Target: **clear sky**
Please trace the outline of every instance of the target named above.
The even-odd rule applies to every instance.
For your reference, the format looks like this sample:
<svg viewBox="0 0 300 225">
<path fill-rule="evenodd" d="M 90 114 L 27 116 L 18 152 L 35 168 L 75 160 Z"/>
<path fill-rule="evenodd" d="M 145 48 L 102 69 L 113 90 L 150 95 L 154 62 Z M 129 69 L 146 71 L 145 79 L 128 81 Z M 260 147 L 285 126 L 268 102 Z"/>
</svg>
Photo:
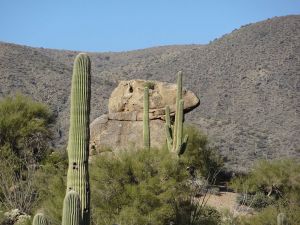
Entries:
<svg viewBox="0 0 300 225">
<path fill-rule="evenodd" d="M 204 44 L 243 25 L 278 16 L 293 14 L 300 14 L 300 0 L 0 0 L 0 41 L 16 43 L 36 47 L 77 50 L 84 51 L 124 51 L 164 45 L 181 44 Z"/>
</svg>

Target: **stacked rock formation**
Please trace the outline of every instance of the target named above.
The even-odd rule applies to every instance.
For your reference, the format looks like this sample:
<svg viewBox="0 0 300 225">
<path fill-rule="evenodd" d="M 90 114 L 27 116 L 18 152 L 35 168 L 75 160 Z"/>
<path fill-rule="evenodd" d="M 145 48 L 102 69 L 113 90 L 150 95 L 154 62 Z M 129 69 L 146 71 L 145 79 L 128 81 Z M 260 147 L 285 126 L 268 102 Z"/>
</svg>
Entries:
<svg viewBox="0 0 300 225">
<path fill-rule="evenodd" d="M 143 148 L 143 102 L 144 88 L 146 85 L 149 89 L 149 113 L 151 136 L 151 147 L 160 147 L 166 142 L 165 125 L 165 108 L 168 104 L 171 116 L 174 116 L 176 107 L 176 92 L 177 88 L 176 84 L 165 83 L 165 82 L 141 80 L 132 80 L 128 81 L 120 81 L 118 85 L 112 93 L 109 100 L 109 113 L 96 118 L 90 125 L 91 139 L 91 154 L 94 154 L 101 150 L 109 148 L 115 150 L 134 148 Z M 183 89 L 184 111 L 185 113 L 190 111 L 199 105 L 199 100 L 193 92 Z"/>
</svg>

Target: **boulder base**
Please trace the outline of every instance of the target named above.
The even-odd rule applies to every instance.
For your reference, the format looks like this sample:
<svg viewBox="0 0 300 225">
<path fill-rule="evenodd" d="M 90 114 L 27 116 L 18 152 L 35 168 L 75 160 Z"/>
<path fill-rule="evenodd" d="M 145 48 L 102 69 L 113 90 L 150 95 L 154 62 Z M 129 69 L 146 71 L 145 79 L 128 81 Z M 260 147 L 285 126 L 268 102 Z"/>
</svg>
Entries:
<svg viewBox="0 0 300 225">
<path fill-rule="evenodd" d="M 93 155 L 106 148 L 109 148 L 115 151 L 118 150 L 132 148 L 143 148 L 143 121 L 127 121 L 113 120 L 109 119 L 109 116 L 105 114 L 99 117 L 92 122 L 90 126 L 91 140 L 91 150 L 90 154 Z M 150 127 L 151 147 L 160 147 L 165 144 L 166 138 L 164 129 L 165 125 L 164 126 L 165 122 L 161 120 L 150 120 Z"/>
</svg>

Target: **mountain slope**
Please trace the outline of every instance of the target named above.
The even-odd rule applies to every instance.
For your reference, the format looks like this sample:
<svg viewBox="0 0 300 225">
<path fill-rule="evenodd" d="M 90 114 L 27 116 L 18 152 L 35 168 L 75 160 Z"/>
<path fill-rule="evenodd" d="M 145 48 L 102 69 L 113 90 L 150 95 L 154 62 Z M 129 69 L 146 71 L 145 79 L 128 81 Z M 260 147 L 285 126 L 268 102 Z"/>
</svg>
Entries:
<svg viewBox="0 0 300 225">
<path fill-rule="evenodd" d="M 166 46 L 127 52 L 115 53 L 89 53 L 92 60 L 92 120 L 107 111 L 107 105 L 110 94 L 117 85 L 117 80 L 130 79 L 148 79 L 172 82 L 176 80 L 175 74 L 179 70 L 183 70 L 185 75 L 184 80 L 185 86 L 195 92 L 201 98 L 201 106 L 187 115 L 187 121 L 196 125 L 208 134 L 220 151 L 227 159 L 229 168 L 241 170 L 249 166 L 256 158 L 272 158 L 286 156 L 299 156 L 300 138 L 299 98 L 300 92 L 300 16 L 278 17 L 257 23 L 244 26 L 206 45 Z M 60 145 L 65 143 L 67 135 L 72 64 L 74 57 L 79 52 L 26 47 L 7 43 L 0 43 L 0 96 L 19 91 L 31 96 L 50 105 L 58 117 L 55 131 L 62 130 L 62 137 L 57 136 L 57 140 Z"/>
</svg>

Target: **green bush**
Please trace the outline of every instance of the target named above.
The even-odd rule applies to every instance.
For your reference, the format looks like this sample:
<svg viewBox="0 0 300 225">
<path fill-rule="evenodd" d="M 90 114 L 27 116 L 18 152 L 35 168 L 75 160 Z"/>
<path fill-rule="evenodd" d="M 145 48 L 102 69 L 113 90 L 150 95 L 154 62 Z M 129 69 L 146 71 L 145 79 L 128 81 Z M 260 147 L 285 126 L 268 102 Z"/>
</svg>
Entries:
<svg viewBox="0 0 300 225">
<path fill-rule="evenodd" d="M 240 177 L 235 178 L 231 183 L 231 187 L 235 189 L 236 191 L 246 193 L 252 193 L 261 192 L 266 193 L 270 196 L 272 195 L 277 199 L 281 198 L 290 200 L 295 203 L 300 204 L 300 179 L 299 174 L 300 168 L 300 164 L 298 161 L 291 159 L 279 159 L 281 160 L 265 161 L 267 160 L 259 161 L 254 168 L 248 175 Z"/>
<path fill-rule="evenodd" d="M 178 163 L 175 157 L 166 151 L 152 150 L 149 151 L 125 152 L 116 156 L 110 155 L 103 155 L 98 157 L 92 162 L 91 167 L 92 202 L 93 208 L 93 219 L 96 224 L 106 224 L 105 220 L 109 223 L 130 224 L 165 224 L 174 217 L 174 209 L 173 202 L 176 202 L 176 198 L 186 194 L 183 188 L 178 188 L 181 186 L 187 186 L 183 182 L 187 175 L 185 168 Z"/>
<path fill-rule="evenodd" d="M 149 151 L 127 151 L 116 155 L 110 154 L 104 154 L 93 159 L 90 167 L 91 177 L 93 222 L 97 224 L 149 224 L 163 225 L 172 222 L 179 225 L 200 224 L 200 221 L 208 221 L 208 224 L 217 224 L 218 218 L 211 218 L 212 215 L 216 216 L 217 212 L 211 209 L 210 211 L 205 207 L 200 207 L 192 201 L 194 197 L 189 184 L 190 176 L 186 168 L 186 164 L 175 155 L 163 149 L 152 149 Z"/>
<path fill-rule="evenodd" d="M 36 189 L 33 184 L 36 170 L 40 161 L 47 155 L 48 147 L 48 143 L 51 137 L 50 127 L 53 120 L 53 115 L 46 105 L 34 101 L 22 95 L 17 95 L 14 97 L 8 97 L 1 99 L 0 104 L 0 185 L 0 207 L 8 210 L 17 208 L 24 212 L 29 213 L 35 205 L 37 201 L 37 196 Z"/>
<path fill-rule="evenodd" d="M 196 173 L 202 174 L 201 169 L 211 167 L 202 167 L 199 162 L 193 160 L 194 155 L 202 160 L 208 159 L 214 162 L 206 165 L 216 165 L 215 162 L 214 154 L 209 155 L 207 146 L 197 145 L 200 149 L 192 150 L 193 145 L 190 145 L 190 154 L 180 158 L 169 152 L 166 148 L 134 151 L 126 151 L 114 153 L 110 150 L 91 157 L 90 164 L 91 203 L 92 217 L 92 223 L 100 225 L 105 224 L 147 224 L 164 225 L 173 222 L 177 225 L 219 224 L 221 218 L 219 213 L 215 210 L 204 205 L 200 205 L 195 200 L 196 193 L 201 192 L 202 185 L 196 187 L 191 185 L 194 178 L 187 169 L 188 166 L 195 165 Z M 65 154 L 61 154 L 54 152 L 48 156 L 43 160 L 37 175 L 36 182 L 39 186 L 38 191 L 40 199 L 38 210 L 42 211 L 52 219 L 54 224 L 58 224 L 61 220 L 62 204 L 65 193 L 65 176 L 67 169 L 67 159 Z M 197 137 L 198 133 L 194 131 L 191 140 L 197 138 L 207 144 L 206 136 Z M 203 148 L 208 155 L 201 157 Z M 221 164 L 217 164 L 219 169 Z"/>
<path fill-rule="evenodd" d="M 289 224 L 300 224 L 300 179 L 299 175 L 300 167 L 300 163 L 293 159 L 279 159 L 281 160 L 265 161 L 259 161 L 248 175 L 239 176 L 232 181 L 231 185 L 235 190 L 243 193 L 247 193 L 247 201 L 242 201 L 239 198 L 239 202 L 248 205 L 257 209 L 257 212 L 252 216 L 242 217 L 239 224 L 244 225 L 256 224 L 257 225 L 277 225 L 276 217 L 280 212 L 284 212 L 287 216 Z"/>
<path fill-rule="evenodd" d="M 241 194 L 238 198 L 237 200 L 240 205 L 244 205 L 249 206 L 253 208 L 258 209 L 264 208 L 275 203 L 275 199 L 272 197 L 270 197 L 265 194 L 261 192 L 258 192 L 254 194 Z"/>
<path fill-rule="evenodd" d="M 300 224 L 300 206 L 298 205 L 292 205 L 286 206 L 278 205 L 276 206 L 269 206 L 265 208 L 261 211 L 251 216 L 245 216 L 241 217 L 239 224 L 242 225 L 277 225 L 277 215 L 282 212 L 286 214 L 287 220 L 289 225 L 295 225 Z"/>
<path fill-rule="evenodd" d="M 197 171 L 211 183 L 214 183 L 218 177 L 219 172 L 223 169 L 223 162 L 222 158 L 215 148 L 212 148 L 209 143 L 207 136 L 202 133 L 196 128 L 192 126 L 186 126 L 185 129 L 185 133 L 189 135 L 189 139 L 186 151 L 182 157 L 187 165 L 194 166 Z"/>
<path fill-rule="evenodd" d="M 48 146 L 48 142 L 51 137 L 50 127 L 54 119 L 53 115 L 47 106 L 41 103 L 36 102 L 27 97 L 26 97 L 19 94 L 14 97 L 9 97 L 3 98 L 0 102 L 0 147 L 7 145 L 17 157 L 23 160 L 31 160 L 40 161 L 45 155 L 46 150 Z"/>
<path fill-rule="evenodd" d="M 0 210 L 0 223 L 1 225 L 4 224 L 5 219 L 4 212 L 5 211 Z"/>
<path fill-rule="evenodd" d="M 65 196 L 66 190 L 66 178 L 68 163 L 67 155 L 65 151 L 54 151 L 44 159 L 40 167 L 37 171 L 35 178 L 35 184 L 37 192 L 39 196 L 39 200 L 38 205 L 35 209 L 35 211 L 43 212 L 46 215 L 51 219 L 52 224 L 61 224 L 62 216 L 63 200 Z"/>
</svg>

